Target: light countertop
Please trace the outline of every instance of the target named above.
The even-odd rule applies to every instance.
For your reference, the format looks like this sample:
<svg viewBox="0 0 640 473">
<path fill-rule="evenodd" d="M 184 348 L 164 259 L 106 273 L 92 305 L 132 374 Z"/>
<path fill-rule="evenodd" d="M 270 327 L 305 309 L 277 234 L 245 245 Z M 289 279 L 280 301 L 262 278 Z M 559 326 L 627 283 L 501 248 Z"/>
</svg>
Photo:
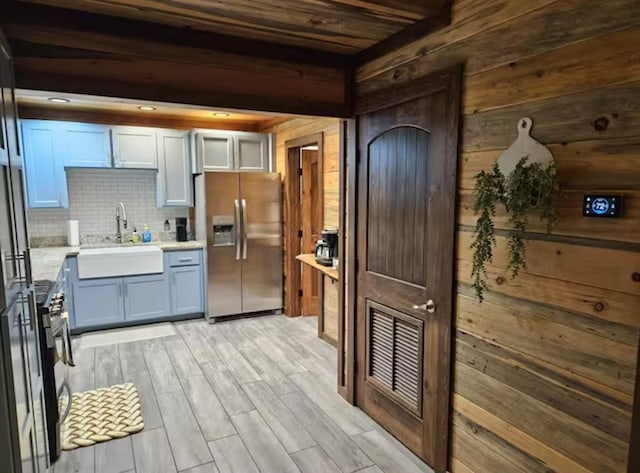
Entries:
<svg viewBox="0 0 640 473">
<path fill-rule="evenodd" d="M 46 279 L 55 281 L 57 277 L 63 262 L 68 255 L 77 254 L 80 247 L 68 247 L 54 247 L 32 248 L 31 253 L 32 276 L 34 281 Z"/>
<path fill-rule="evenodd" d="M 130 244 L 95 244 L 93 245 L 54 247 L 49 247 L 31 248 L 31 254 L 32 274 L 34 280 L 43 280 L 41 279 L 55 280 L 66 257 L 78 255 L 81 248 L 105 248 L 119 246 L 133 246 Z M 206 247 L 205 242 L 195 241 L 178 242 L 172 241 L 151 242 L 149 245 L 158 247 L 165 251 L 175 251 L 193 249 L 201 249 Z"/>
<path fill-rule="evenodd" d="M 316 260 L 314 254 L 303 254 L 296 256 L 296 259 L 320 271 L 328 276 L 334 280 L 339 280 L 339 274 L 338 270 L 332 267 L 319 264 Z"/>
</svg>

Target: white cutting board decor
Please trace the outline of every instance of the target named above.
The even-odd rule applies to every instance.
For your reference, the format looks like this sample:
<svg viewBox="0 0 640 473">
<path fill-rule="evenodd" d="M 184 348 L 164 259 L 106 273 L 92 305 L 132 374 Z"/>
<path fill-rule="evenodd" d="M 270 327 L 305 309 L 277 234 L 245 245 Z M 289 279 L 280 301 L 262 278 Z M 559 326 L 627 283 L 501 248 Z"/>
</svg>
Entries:
<svg viewBox="0 0 640 473">
<path fill-rule="evenodd" d="M 530 133 L 532 128 L 533 122 L 531 118 L 526 117 L 520 119 L 517 126 L 518 132 L 518 136 L 514 143 L 497 159 L 498 166 L 503 176 L 508 177 L 515 169 L 522 158 L 527 157 L 527 164 L 540 163 L 543 169 L 554 164 L 554 159 L 552 153 L 542 144 L 531 137 Z"/>
</svg>

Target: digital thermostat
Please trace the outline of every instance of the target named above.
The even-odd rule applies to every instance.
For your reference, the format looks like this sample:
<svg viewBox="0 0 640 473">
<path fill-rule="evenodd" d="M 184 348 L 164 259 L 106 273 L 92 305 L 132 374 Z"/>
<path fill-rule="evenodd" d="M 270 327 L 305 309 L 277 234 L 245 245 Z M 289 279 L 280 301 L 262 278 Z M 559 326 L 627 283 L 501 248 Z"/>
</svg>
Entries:
<svg viewBox="0 0 640 473">
<path fill-rule="evenodd" d="M 621 217 L 623 197 L 620 195 L 584 195 L 583 212 L 583 216 L 588 217 L 615 218 Z"/>
</svg>

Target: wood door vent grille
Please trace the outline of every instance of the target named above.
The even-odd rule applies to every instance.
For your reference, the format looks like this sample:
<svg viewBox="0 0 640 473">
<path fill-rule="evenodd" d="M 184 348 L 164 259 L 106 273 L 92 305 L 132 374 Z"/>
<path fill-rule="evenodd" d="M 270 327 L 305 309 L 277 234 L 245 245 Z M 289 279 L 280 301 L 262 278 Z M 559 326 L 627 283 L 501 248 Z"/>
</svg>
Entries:
<svg viewBox="0 0 640 473">
<path fill-rule="evenodd" d="M 378 308 L 378 304 L 369 303 L 369 326 L 368 367 L 367 380 L 375 386 L 382 389 L 393 396 L 415 414 L 420 415 L 422 399 L 422 356 L 423 350 L 422 321 L 410 317 L 387 308 L 382 309 Z"/>
</svg>

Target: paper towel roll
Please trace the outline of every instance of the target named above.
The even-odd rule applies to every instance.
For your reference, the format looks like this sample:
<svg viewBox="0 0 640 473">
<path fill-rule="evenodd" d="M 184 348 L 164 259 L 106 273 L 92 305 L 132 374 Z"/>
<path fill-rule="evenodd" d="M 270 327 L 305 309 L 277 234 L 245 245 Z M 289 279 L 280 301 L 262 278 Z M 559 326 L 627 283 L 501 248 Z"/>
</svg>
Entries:
<svg viewBox="0 0 640 473">
<path fill-rule="evenodd" d="M 80 246 L 79 225 L 79 220 L 67 220 L 67 228 L 68 246 Z"/>
</svg>

